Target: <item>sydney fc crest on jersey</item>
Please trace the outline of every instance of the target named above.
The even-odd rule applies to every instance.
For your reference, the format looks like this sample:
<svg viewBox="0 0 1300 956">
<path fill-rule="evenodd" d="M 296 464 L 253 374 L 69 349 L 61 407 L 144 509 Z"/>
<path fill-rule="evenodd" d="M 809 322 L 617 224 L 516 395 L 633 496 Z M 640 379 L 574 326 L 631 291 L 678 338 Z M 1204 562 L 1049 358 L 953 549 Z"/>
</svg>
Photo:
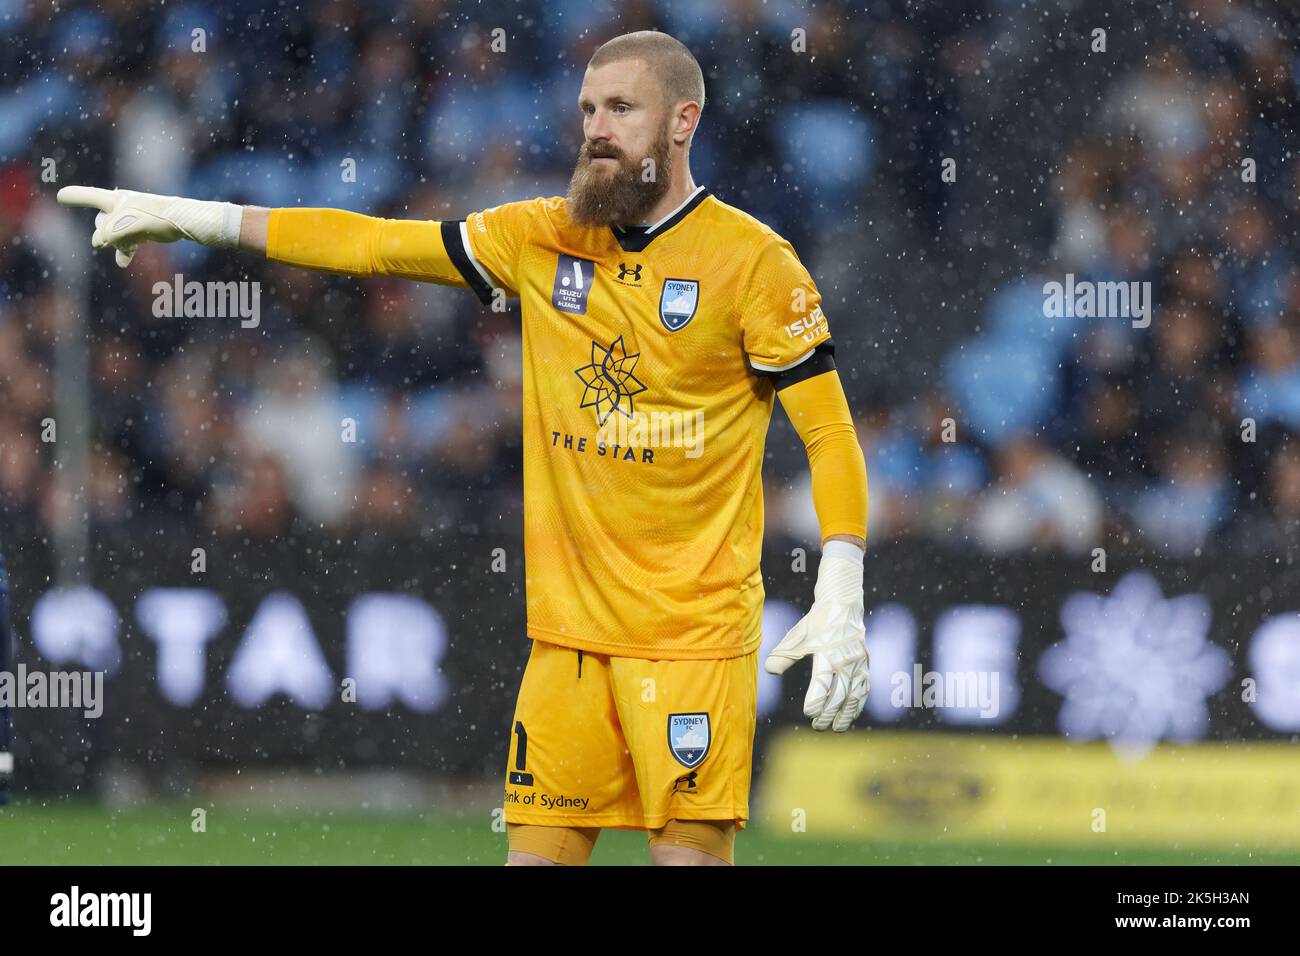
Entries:
<svg viewBox="0 0 1300 956">
<path fill-rule="evenodd" d="M 693 768 L 700 764 L 708 753 L 711 737 L 708 713 L 669 714 L 668 723 L 668 741 L 671 753 L 676 760 L 688 769 Z"/>
<path fill-rule="evenodd" d="M 661 321 L 667 330 L 674 333 L 684 327 L 693 317 L 698 307 L 699 293 L 699 284 L 697 280 L 675 279 L 670 278 L 665 280 L 661 295 L 659 309 Z"/>
</svg>

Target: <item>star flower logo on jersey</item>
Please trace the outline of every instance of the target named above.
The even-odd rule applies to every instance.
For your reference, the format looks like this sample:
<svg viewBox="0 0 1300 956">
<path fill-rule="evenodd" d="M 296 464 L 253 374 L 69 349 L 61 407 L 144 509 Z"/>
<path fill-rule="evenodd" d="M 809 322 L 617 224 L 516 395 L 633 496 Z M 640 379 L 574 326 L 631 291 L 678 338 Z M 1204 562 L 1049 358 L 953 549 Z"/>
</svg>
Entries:
<svg viewBox="0 0 1300 956">
<path fill-rule="evenodd" d="M 1199 593 L 1166 598 L 1151 573 L 1137 570 L 1120 579 L 1110 595 L 1075 593 L 1065 601 L 1060 614 L 1067 638 L 1047 649 L 1040 659 L 1039 670 L 1046 685 L 1066 697 L 1059 715 L 1060 728 L 1070 737 L 1081 739 L 1105 738 L 1123 756 L 1140 757 L 1162 739 L 1193 740 L 1203 736 L 1208 722 L 1207 697 L 1221 689 L 1232 673 L 1228 651 L 1206 639 L 1211 617 L 1208 601 Z"/>
<path fill-rule="evenodd" d="M 598 424 L 602 425 L 615 410 L 632 419 L 634 415 L 632 398 L 648 388 L 633 374 L 640 353 L 628 355 L 621 335 L 607 349 L 592 341 L 591 363 L 574 371 L 585 386 L 580 408 L 595 408 Z"/>
</svg>

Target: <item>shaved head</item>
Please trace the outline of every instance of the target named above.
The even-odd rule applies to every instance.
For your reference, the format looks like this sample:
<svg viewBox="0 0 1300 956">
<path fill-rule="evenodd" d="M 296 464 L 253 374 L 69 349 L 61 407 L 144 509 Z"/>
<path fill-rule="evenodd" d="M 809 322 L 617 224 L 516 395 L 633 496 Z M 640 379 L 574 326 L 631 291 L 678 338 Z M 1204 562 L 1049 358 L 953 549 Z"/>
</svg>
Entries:
<svg viewBox="0 0 1300 956">
<path fill-rule="evenodd" d="M 597 49 L 585 72 L 577 104 L 583 115 L 584 139 L 570 184 L 567 207 L 575 224 L 647 224 L 657 217 L 651 214 L 671 197 L 680 203 L 693 186 L 689 171 L 689 148 L 705 100 L 702 70 L 688 49 L 675 38 L 657 31 L 640 31 L 616 37 Z"/>
<path fill-rule="evenodd" d="M 589 63 L 589 70 L 625 60 L 636 59 L 644 61 L 661 85 L 665 107 L 669 108 L 683 101 L 694 101 L 702 108 L 705 103 L 705 91 L 702 71 L 696 59 L 687 47 L 675 38 L 662 32 L 645 30 L 621 35 L 606 42 L 596 50 Z"/>
</svg>

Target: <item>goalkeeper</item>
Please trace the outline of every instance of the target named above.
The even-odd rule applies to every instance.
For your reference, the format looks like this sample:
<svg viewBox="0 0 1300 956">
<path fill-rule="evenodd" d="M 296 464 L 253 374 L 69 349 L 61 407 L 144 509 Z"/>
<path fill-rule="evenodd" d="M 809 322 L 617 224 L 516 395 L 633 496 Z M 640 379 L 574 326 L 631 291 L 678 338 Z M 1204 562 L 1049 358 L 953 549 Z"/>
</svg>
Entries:
<svg viewBox="0 0 1300 956">
<path fill-rule="evenodd" d="M 251 207 L 80 186 L 59 190 L 60 203 L 97 209 L 92 244 L 127 266 L 141 243 L 185 240 L 261 253 L 278 262 L 341 274 L 395 276 L 470 288 L 486 305 L 519 298 L 523 349 L 523 438 L 527 636 L 533 640 L 510 731 L 504 795 L 511 864 L 583 864 L 603 828 L 644 829 L 656 865 L 732 863 L 735 832 L 748 821 L 764 585 L 759 565 L 764 519 L 761 469 L 770 417 L 778 396 L 807 450 L 823 549 L 810 610 L 765 658 L 774 675 L 810 656 L 812 673 L 803 708 L 816 730 L 845 731 L 860 714 L 870 685 L 863 622 L 863 566 L 867 505 L 866 469 L 841 384 L 819 291 L 788 242 L 756 219 L 718 199 L 691 178 L 689 148 L 706 100 L 702 72 L 687 47 L 663 33 L 644 31 L 617 37 L 596 50 L 577 98 L 584 133 L 567 195 L 516 201 L 443 222 L 380 219 L 332 209 Z"/>
</svg>

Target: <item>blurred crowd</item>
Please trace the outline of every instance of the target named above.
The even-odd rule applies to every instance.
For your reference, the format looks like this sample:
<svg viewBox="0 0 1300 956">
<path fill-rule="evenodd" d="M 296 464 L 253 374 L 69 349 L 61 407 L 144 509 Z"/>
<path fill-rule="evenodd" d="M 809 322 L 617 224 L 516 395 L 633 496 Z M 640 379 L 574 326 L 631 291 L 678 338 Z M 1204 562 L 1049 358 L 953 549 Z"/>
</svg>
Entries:
<svg viewBox="0 0 1300 956">
<path fill-rule="evenodd" d="M 0 0 L 0 509 L 53 529 L 85 508 L 99 525 L 168 514 L 217 531 L 269 537 L 308 527 L 417 529 L 517 522 L 521 513 L 519 316 L 483 309 L 469 292 L 396 280 L 360 280 L 310 273 L 186 244 L 144 247 L 127 271 L 88 251 L 89 218 L 58 209 L 56 188 L 75 182 L 277 206 L 329 205 L 397 217 L 444 219 L 513 199 L 564 193 L 581 135 L 575 101 L 583 64 L 601 41 L 619 32 L 657 26 L 687 42 L 704 66 L 710 97 L 692 153 L 695 179 L 789 237 L 821 286 L 870 473 L 872 541 L 918 536 L 999 553 L 1038 547 L 1082 554 L 1120 540 L 1185 557 L 1210 544 L 1283 551 L 1296 544 L 1300 502 L 1300 265 L 1290 243 L 1300 212 L 1296 103 L 1300 74 L 1292 27 L 1270 3 L 1182 0 L 1140 50 L 1125 49 L 1123 21 L 1111 21 L 1107 58 L 1091 61 L 1089 24 L 1076 21 L 1075 68 L 1092 83 L 1055 91 L 1070 107 L 1038 115 L 1032 149 L 1044 157 L 1027 201 L 990 172 L 1026 151 L 1016 137 L 988 138 L 964 154 L 960 131 L 989 122 L 988 106 L 1025 76 L 998 65 L 1058 48 L 1032 8 L 994 1 L 923 5 L 758 2 L 505 2 L 497 8 L 435 0 L 174 4 L 129 0 L 87 4 Z M 927 322 L 944 329 L 929 346 L 900 340 L 865 302 L 913 282 L 942 290 L 944 265 L 969 250 L 959 221 L 967 189 L 1001 209 L 980 221 L 980 244 L 1016 264 L 973 280 L 959 307 L 926 301 Z M 806 460 L 787 423 L 776 423 L 765 477 L 769 535 L 816 539 Z M 155 283 L 185 279 L 260 283 L 260 324 L 155 316 Z M 1044 284 L 1075 281 L 1150 283 L 1151 322 L 1047 315 Z M 65 490 L 44 424 L 59 417 L 59 390 L 88 380 L 92 426 L 84 497 Z M 960 156 L 956 182 L 940 178 L 940 159 Z M 66 337 L 83 335 L 88 352 L 79 366 Z M 797 28 L 815 56 L 790 48 Z"/>
</svg>

